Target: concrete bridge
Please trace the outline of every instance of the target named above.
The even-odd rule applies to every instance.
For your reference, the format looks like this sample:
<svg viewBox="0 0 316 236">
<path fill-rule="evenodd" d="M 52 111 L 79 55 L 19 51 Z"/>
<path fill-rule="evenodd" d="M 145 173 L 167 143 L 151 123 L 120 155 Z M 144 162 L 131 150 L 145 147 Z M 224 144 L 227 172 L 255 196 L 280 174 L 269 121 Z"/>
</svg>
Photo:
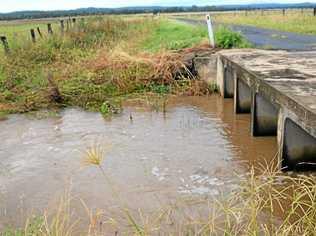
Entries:
<svg viewBox="0 0 316 236">
<path fill-rule="evenodd" d="M 273 136 L 277 135 L 278 139 L 279 153 L 278 152 L 281 168 L 289 170 L 311 168 L 316 168 L 316 51 L 304 52 L 271 51 L 251 49 L 241 50 L 225 50 L 218 53 L 216 57 L 210 56 L 199 57 L 194 60 L 198 71 L 203 76 L 212 77 L 217 70 L 216 82 L 219 87 L 220 93 L 224 99 L 234 99 L 234 109 L 237 114 L 242 113 L 251 113 L 251 132 L 253 136 Z"/>
</svg>

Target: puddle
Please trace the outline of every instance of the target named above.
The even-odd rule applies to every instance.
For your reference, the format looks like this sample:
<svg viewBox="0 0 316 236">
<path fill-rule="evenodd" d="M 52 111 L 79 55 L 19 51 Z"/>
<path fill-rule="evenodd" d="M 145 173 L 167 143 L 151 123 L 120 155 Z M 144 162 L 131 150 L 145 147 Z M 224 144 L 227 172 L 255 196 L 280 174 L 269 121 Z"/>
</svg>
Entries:
<svg viewBox="0 0 316 236">
<path fill-rule="evenodd" d="M 104 120 L 100 114 L 83 111 L 79 109 L 69 109 L 62 111 L 59 116 L 37 120 L 25 115 L 14 115 L 0 122 L 0 167 L 1 171 L 0 184 L 0 228 L 7 224 L 20 225 L 29 214 L 56 208 L 56 201 L 69 187 L 73 196 L 82 200 L 93 209 L 110 209 L 114 211 L 120 204 L 110 189 L 115 188 L 126 202 L 135 209 L 151 210 L 180 197 L 191 196 L 215 197 L 225 189 L 229 189 L 236 185 L 236 174 L 246 173 L 250 164 L 259 165 L 273 158 L 277 150 L 275 138 L 254 138 L 250 136 L 250 115 L 234 115 L 233 110 L 233 101 L 214 96 L 209 98 L 199 97 L 184 97 L 169 99 L 165 112 L 150 111 L 140 106 L 130 105 L 125 106 L 123 114 L 110 120 Z M 97 167 L 82 167 L 83 152 L 94 143 L 107 146 L 102 167 L 111 182 L 111 187 Z M 81 203 L 76 203 L 73 208 L 82 208 Z M 84 212 L 77 217 L 86 217 Z"/>
</svg>

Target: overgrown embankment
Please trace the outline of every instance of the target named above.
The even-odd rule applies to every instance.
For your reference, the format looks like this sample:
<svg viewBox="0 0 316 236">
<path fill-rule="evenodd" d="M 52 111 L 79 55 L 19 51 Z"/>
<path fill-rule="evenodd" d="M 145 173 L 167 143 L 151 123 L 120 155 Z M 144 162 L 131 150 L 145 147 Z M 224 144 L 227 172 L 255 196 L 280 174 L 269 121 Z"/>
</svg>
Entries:
<svg viewBox="0 0 316 236">
<path fill-rule="evenodd" d="M 10 53 L 0 58 L 0 111 L 8 113 L 25 112 L 41 109 L 70 106 L 79 106 L 86 109 L 99 110 L 104 104 L 115 103 L 123 98 L 130 96 L 138 96 L 145 93 L 160 94 L 178 94 L 199 95 L 211 93 L 213 89 L 204 82 L 195 80 L 195 73 L 191 70 L 188 55 L 198 49 L 208 50 L 208 46 L 198 46 L 207 42 L 207 30 L 203 27 L 195 27 L 163 19 L 141 18 L 130 18 L 126 19 L 106 17 L 101 17 L 78 22 L 68 31 L 63 34 L 59 33 L 54 28 L 54 34 L 38 38 L 35 43 L 30 40 L 10 44 Z M 194 47 L 196 49 L 182 50 Z"/>
</svg>

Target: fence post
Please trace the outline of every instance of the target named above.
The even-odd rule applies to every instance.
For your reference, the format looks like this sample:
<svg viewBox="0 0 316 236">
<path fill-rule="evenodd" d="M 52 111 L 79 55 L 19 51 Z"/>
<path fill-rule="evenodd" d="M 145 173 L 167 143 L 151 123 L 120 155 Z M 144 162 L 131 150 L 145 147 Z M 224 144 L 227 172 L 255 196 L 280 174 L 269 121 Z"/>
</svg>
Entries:
<svg viewBox="0 0 316 236">
<path fill-rule="evenodd" d="M 75 26 L 77 26 L 76 23 L 76 18 L 72 18 L 72 23 L 74 28 L 77 29 L 79 28 Z"/>
<path fill-rule="evenodd" d="M 37 27 L 37 31 L 40 37 L 43 38 L 43 36 L 39 27 Z"/>
<path fill-rule="evenodd" d="M 206 16 L 207 22 L 208 30 L 210 42 L 212 48 L 215 48 L 216 44 L 215 46 L 215 41 L 213 29 L 211 17 L 212 16 L 208 15 Z"/>
<path fill-rule="evenodd" d="M 284 17 L 285 15 L 286 10 L 284 9 L 282 11 Z"/>
<path fill-rule="evenodd" d="M 32 29 L 30 30 L 32 42 L 35 43 L 36 41 L 36 37 L 34 29 Z"/>
<path fill-rule="evenodd" d="M 70 27 L 69 23 L 69 19 L 67 19 L 66 24 L 66 29 L 68 32 Z"/>
<path fill-rule="evenodd" d="M 18 37 L 18 36 L 17 32 L 14 32 L 13 35 L 12 40 L 13 42 L 17 41 Z"/>
<path fill-rule="evenodd" d="M 61 20 L 60 23 L 61 28 L 61 32 L 64 33 L 64 27 L 65 29 L 64 20 Z"/>
<path fill-rule="evenodd" d="M 85 18 L 80 18 L 80 23 L 78 29 L 79 32 L 84 31 L 85 31 L 85 26 L 84 28 L 85 22 Z"/>
<path fill-rule="evenodd" d="M 49 22 L 47 25 L 48 29 L 48 34 L 53 34 L 52 26 Z"/>
<path fill-rule="evenodd" d="M 5 53 L 9 53 L 10 51 L 8 42 L 6 37 L 4 36 L 0 36 L 0 39 L 3 45 Z"/>
<path fill-rule="evenodd" d="M 316 8 L 314 8 L 313 11 L 313 15 L 316 16 Z"/>
</svg>

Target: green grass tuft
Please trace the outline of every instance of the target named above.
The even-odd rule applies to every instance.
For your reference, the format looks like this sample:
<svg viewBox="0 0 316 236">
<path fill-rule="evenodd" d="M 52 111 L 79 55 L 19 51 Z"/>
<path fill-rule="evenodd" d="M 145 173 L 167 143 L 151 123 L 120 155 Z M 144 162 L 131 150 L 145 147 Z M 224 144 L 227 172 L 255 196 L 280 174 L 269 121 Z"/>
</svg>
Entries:
<svg viewBox="0 0 316 236">
<path fill-rule="evenodd" d="M 154 29 L 152 34 L 142 43 L 141 47 L 147 51 L 152 52 L 157 52 L 161 50 L 177 50 L 185 48 L 191 47 L 200 43 L 207 40 L 207 31 L 206 27 L 200 26 L 192 26 L 187 24 L 174 21 L 166 20 L 161 20 L 158 26 Z"/>
<path fill-rule="evenodd" d="M 215 34 L 215 38 L 217 47 L 226 49 L 237 48 L 247 48 L 251 47 L 251 45 L 244 37 L 241 33 L 237 32 L 235 32 L 226 27 L 220 27 L 216 30 Z"/>
</svg>

